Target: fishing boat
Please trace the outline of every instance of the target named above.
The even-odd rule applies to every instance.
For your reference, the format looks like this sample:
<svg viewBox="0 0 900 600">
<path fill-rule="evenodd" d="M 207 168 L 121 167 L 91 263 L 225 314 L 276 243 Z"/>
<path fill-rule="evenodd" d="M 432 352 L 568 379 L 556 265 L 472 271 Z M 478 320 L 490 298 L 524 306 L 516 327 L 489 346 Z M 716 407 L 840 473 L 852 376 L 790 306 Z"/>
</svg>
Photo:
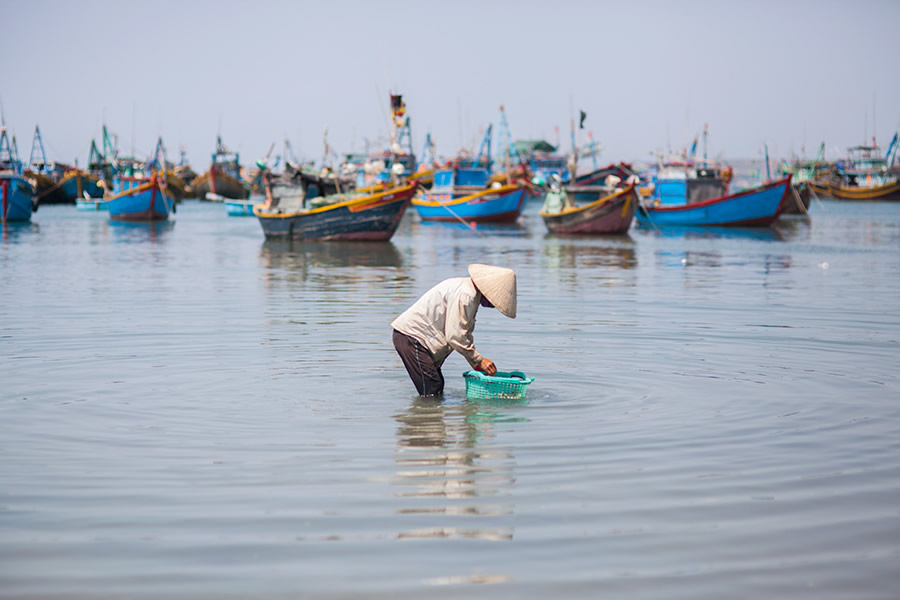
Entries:
<svg viewBox="0 0 900 600">
<path fill-rule="evenodd" d="M 193 179 L 192 188 L 197 198 L 202 200 L 221 201 L 228 199 L 247 199 L 250 193 L 242 180 L 238 153 L 230 152 L 222 142 L 221 136 L 218 136 L 215 151 L 212 156 L 212 161 L 209 171 Z"/>
<path fill-rule="evenodd" d="M 60 181 L 60 186 L 68 202 L 74 202 L 80 210 L 101 210 L 106 207 L 102 200 L 106 187 L 112 180 L 115 169 L 112 162 L 117 158 L 117 150 L 105 124 L 102 130 L 102 141 L 104 152 L 100 151 L 95 140 L 91 140 L 87 169 L 83 170 L 75 168 L 67 170 Z"/>
<path fill-rule="evenodd" d="M 80 211 L 94 211 L 92 212 L 108 210 L 108 201 L 101 197 L 87 197 L 76 200 L 76 208 Z"/>
<path fill-rule="evenodd" d="M 58 184 L 68 203 L 74 202 L 77 204 L 87 196 L 93 199 L 101 198 L 103 194 L 103 189 L 99 184 L 100 178 L 84 170 L 78 169 L 70 169 L 64 175 Z"/>
<path fill-rule="evenodd" d="M 789 196 L 783 207 L 782 215 L 803 214 L 808 214 L 811 199 L 815 193 L 813 190 L 815 179 L 821 167 L 819 163 L 808 161 L 803 162 L 796 162 L 790 165 L 783 165 L 779 172 L 781 176 L 792 175 L 792 181 Z"/>
<path fill-rule="evenodd" d="M 822 157 L 824 150 L 824 143 L 820 146 L 818 158 L 811 161 L 805 161 L 795 160 L 791 162 L 783 161 L 776 171 L 774 177 L 770 168 L 768 145 L 765 145 L 765 172 L 757 167 L 755 175 L 744 176 L 736 179 L 732 184 L 733 192 L 740 192 L 766 184 L 790 175 L 791 183 L 782 207 L 780 216 L 801 214 L 809 218 L 808 208 L 813 193 L 809 184 L 829 167 Z"/>
<path fill-rule="evenodd" d="M 468 168 L 453 166 L 452 168 L 435 171 L 433 187 L 412 201 L 421 219 L 427 221 L 452 221 L 461 219 L 469 223 L 514 223 L 521 213 L 526 198 L 526 183 L 519 181 L 506 185 L 496 184 L 488 185 L 489 171 L 483 168 Z"/>
<path fill-rule="evenodd" d="M 59 181 L 67 167 L 61 164 L 48 162 L 39 127 L 36 124 L 28 165 L 24 172 L 25 177 L 31 185 L 34 191 L 35 201 L 39 204 L 62 204 L 68 201 L 60 186 Z"/>
<path fill-rule="evenodd" d="M 14 137 L 11 141 L 7 135 L 6 128 L 2 127 L 0 131 L 0 188 L 2 188 L 2 197 L 0 197 L 0 219 L 3 223 L 15 221 L 30 221 L 32 213 L 37 210 L 38 204 L 34 194 L 34 189 L 24 176 L 22 166 L 19 160 Z"/>
<path fill-rule="evenodd" d="M 850 156 L 848 160 L 837 162 L 830 177 L 816 182 L 815 191 L 838 200 L 865 200 L 896 201 L 900 200 L 900 167 L 894 166 L 898 149 L 898 135 L 895 134 L 884 158 L 878 155 L 879 149 L 874 139 L 871 146 L 856 146 L 849 149 Z"/>
<path fill-rule="evenodd" d="M 325 196 L 309 201 L 309 208 L 283 207 L 274 200 L 254 207 L 254 213 L 257 217 L 267 239 L 330 240 L 386 241 L 392 237 L 418 186 L 417 181 L 368 193 L 352 192 Z"/>
<path fill-rule="evenodd" d="M 247 200 L 225 199 L 224 202 L 226 209 L 227 215 L 239 217 L 248 216 L 254 216 L 254 208 L 264 202 L 264 198 L 255 194 L 250 196 Z"/>
<path fill-rule="evenodd" d="M 558 234 L 621 234 L 627 232 L 633 221 L 636 207 L 640 200 L 636 185 L 632 183 L 623 188 L 610 188 L 606 186 L 577 186 L 561 187 L 557 186 L 546 194 L 544 205 L 539 213 L 550 232 Z M 577 206 L 573 198 L 576 193 L 581 197 L 593 192 L 594 200 Z"/>
<path fill-rule="evenodd" d="M 640 225 L 658 226 L 736 226 L 746 227 L 769 226 L 777 219 L 789 194 L 791 176 L 730 195 L 704 199 L 693 202 L 671 203 L 642 203 L 635 215 Z"/>
<path fill-rule="evenodd" d="M 598 200 L 598 193 L 610 193 L 617 187 L 623 187 L 623 182 L 639 182 L 640 178 L 630 164 L 621 162 L 616 164 L 610 164 L 605 167 L 596 168 L 589 172 L 576 176 L 573 183 L 568 184 L 565 191 L 576 202 L 593 202 Z M 641 189 L 637 187 L 638 193 Z M 551 176 L 551 181 L 555 180 Z"/>
<path fill-rule="evenodd" d="M 521 213 L 526 197 L 526 181 L 511 179 L 507 183 L 491 182 L 491 171 L 493 162 L 491 158 L 491 146 L 492 126 L 488 126 L 477 154 L 473 159 L 469 155 L 457 157 L 449 166 L 435 171 L 432 187 L 411 201 L 423 221 L 449 221 L 462 220 L 468 223 L 514 223 Z"/>
<path fill-rule="evenodd" d="M 132 221 L 158 221 L 167 220 L 169 216 L 176 209 L 174 199 L 168 190 L 165 176 L 154 175 L 149 178 L 145 178 L 118 176 L 114 178 L 113 193 L 106 201 L 111 220 Z"/>
<path fill-rule="evenodd" d="M 389 185 L 399 179 L 416 179 L 421 187 L 428 187 L 432 173 L 418 164 L 412 146 L 410 118 L 407 114 L 406 105 L 400 94 L 390 93 L 391 116 L 388 143 L 381 151 L 370 152 L 367 145 L 366 153 L 346 153 L 338 170 L 344 187 L 344 180 L 350 178 L 357 189 Z M 325 151 L 327 156 L 331 149 L 325 139 Z M 426 137 L 426 152 L 429 148 L 430 135 Z"/>
<path fill-rule="evenodd" d="M 182 145 L 180 148 L 180 158 L 178 163 L 174 168 L 174 174 L 184 183 L 183 198 L 195 198 L 196 194 L 193 187 L 193 183 L 197 176 L 197 174 L 188 163 L 185 149 Z"/>
</svg>

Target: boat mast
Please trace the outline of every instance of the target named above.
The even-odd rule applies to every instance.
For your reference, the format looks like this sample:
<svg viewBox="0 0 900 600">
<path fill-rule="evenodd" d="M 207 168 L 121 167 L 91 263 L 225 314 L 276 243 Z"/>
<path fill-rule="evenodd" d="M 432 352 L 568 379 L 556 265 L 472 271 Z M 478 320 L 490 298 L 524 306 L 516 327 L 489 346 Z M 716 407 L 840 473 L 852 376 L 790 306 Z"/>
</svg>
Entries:
<svg viewBox="0 0 900 600">
<path fill-rule="evenodd" d="M 45 151 L 38 125 L 36 125 L 30 154 L 29 163 L 31 170 L 39 173 L 44 171 L 47 164 L 46 154 Z M 36 161 L 36 152 L 38 156 Z"/>
<path fill-rule="evenodd" d="M 708 159 L 707 151 L 708 133 L 708 123 L 705 123 L 703 133 L 703 158 L 705 163 Z"/>
<path fill-rule="evenodd" d="M 430 132 L 427 132 L 422 154 L 422 161 L 419 165 L 425 165 L 430 168 L 435 166 L 437 162 L 434 150 L 435 145 L 432 140 Z"/>
<path fill-rule="evenodd" d="M 14 172 L 18 171 L 17 170 L 11 145 L 9 140 L 4 122 L 0 131 L 0 170 L 8 168 Z"/>
<path fill-rule="evenodd" d="M 491 157 L 492 123 L 491 125 L 490 123 L 484 135 L 477 155 L 473 164 L 474 167 L 479 168 L 482 156 L 485 156 L 486 160 L 487 168 L 490 169 Z"/>
<path fill-rule="evenodd" d="M 522 161 L 514 144 L 512 143 L 511 136 L 503 104 L 500 107 L 500 131 L 497 136 L 501 143 L 501 152 L 504 159 L 508 161 L 514 158 L 517 163 Z"/>
</svg>

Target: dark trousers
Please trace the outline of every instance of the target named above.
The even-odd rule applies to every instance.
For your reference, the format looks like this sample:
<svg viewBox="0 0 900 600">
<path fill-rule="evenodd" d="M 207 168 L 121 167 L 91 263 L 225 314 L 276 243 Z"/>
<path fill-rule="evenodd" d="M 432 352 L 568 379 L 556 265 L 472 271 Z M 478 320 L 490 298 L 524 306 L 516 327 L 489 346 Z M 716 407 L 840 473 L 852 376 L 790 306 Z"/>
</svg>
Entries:
<svg viewBox="0 0 900 600">
<path fill-rule="evenodd" d="M 414 338 L 395 330 L 393 330 L 393 343 L 414 385 L 421 396 L 437 396 L 442 395 L 444 386 L 444 378 L 430 351 Z"/>
</svg>

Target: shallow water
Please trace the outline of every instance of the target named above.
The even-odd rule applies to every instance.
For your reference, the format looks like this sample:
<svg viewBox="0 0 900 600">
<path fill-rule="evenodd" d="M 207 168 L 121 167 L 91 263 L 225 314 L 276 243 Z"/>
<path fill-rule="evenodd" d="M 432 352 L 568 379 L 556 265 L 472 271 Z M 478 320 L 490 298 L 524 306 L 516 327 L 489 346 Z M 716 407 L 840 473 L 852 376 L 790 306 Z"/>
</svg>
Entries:
<svg viewBox="0 0 900 600">
<path fill-rule="evenodd" d="M 65 206 L 42 207 L 32 223 L 4 228 L 0 251 L 0 598 L 211 598 L 281 597 L 452 598 L 896 598 L 900 589 L 900 351 L 900 204 L 814 202 L 811 223 L 798 216 L 765 230 L 637 230 L 615 238 L 549 237 L 533 203 L 517 226 L 427 225 L 408 213 L 390 244 L 266 243 L 256 219 L 227 217 L 222 205 L 187 201 L 170 224 L 128 226 Z M 474 336 L 479 349 L 503 370 L 520 369 L 535 378 L 525 403 L 466 402 L 462 358 L 453 354 L 443 368 L 449 384 L 444 402 L 418 399 L 391 345 L 389 322 L 431 285 L 477 261 L 510 266 L 518 272 L 518 319 L 482 308 Z"/>
</svg>

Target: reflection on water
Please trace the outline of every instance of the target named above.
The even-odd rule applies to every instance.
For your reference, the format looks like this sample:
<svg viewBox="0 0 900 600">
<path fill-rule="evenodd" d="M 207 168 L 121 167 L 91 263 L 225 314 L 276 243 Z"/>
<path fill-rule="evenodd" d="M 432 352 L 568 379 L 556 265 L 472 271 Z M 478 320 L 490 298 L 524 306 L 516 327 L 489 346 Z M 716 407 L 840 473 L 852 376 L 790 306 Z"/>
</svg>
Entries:
<svg viewBox="0 0 900 600">
<path fill-rule="evenodd" d="M 148 241 L 155 242 L 164 240 L 167 233 L 172 231 L 175 226 L 175 222 L 170 220 L 149 222 L 133 222 L 109 220 L 108 224 L 113 234 L 114 241 L 121 243 L 140 243 Z"/>
<path fill-rule="evenodd" d="M 29 234 L 36 234 L 40 232 L 40 228 L 38 223 L 27 221 L 20 222 L 18 221 L 2 222 L 2 241 L 5 243 L 9 242 L 16 243 L 20 238 Z"/>
<path fill-rule="evenodd" d="M 726 278 L 735 279 L 735 274 L 726 274 L 714 275 L 719 271 L 708 271 L 708 269 L 718 269 L 740 267 L 748 267 L 759 270 L 765 274 L 775 271 L 782 271 L 791 267 L 793 262 L 790 254 L 776 254 L 766 253 L 761 256 L 747 256 L 731 254 L 726 255 L 718 251 L 670 251 L 660 250 L 655 253 L 657 265 L 661 267 L 683 267 L 686 273 L 698 268 L 698 282 L 705 284 L 719 284 Z"/>
<path fill-rule="evenodd" d="M 588 238 L 578 241 L 574 241 L 569 237 L 547 237 L 547 242 L 543 248 L 543 253 L 547 266 L 551 268 L 563 269 L 594 267 L 615 267 L 621 269 L 631 269 L 637 266 L 637 255 L 635 249 L 634 240 L 627 234 L 622 235 Z"/>
<path fill-rule="evenodd" d="M 260 254 L 265 267 L 270 268 L 294 270 L 303 268 L 308 265 L 319 267 L 400 267 L 404 263 L 401 254 L 391 242 L 317 242 L 293 240 L 266 240 L 262 246 Z"/>
<path fill-rule="evenodd" d="M 810 239 L 812 230 L 812 222 L 806 216 L 800 215 L 789 215 L 780 217 L 772 227 L 781 236 L 781 240 L 791 242 L 802 241 L 806 241 Z"/>
<path fill-rule="evenodd" d="M 725 239 L 767 241 L 784 241 L 788 239 L 781 228 L 776 229 L 771 227 L 748 228 L 734 227 L 702 227 L 680 226 L 668 226 L 660 228 L 656 228 L 651 225 L 641 225 L 642 230 L 649 231 L 652 236 L 660 238 L 699 239 Z"/>
<path fill-rule="evenodd" d="M 525 235 L 528 231 L 527 223 L 521 220 L 510 223 L 466 223 L 459 221 L 420 221 L 412 223 L 412 230 L 415 231 L 421 228 L 421 232 L 430 236 L 436 235 L 440 236 L 475 235 L 479 232 L 486 235 L 513 237 Z"/>
<path fill-rule="evenodd" d="M 416 516 L 418 527 L 398 533 L 398 539 L 459 537 L 499 541 L 512 540 L 513 526 L 497 527 L 498 518 L 505 517 L 511 521 L 514 506 L 508 501 L 516 480 L 513 472 L 514 458 L 508 448 L 498 444 L 494 426 L 497 422 L 521 421 L 525 420 L 504 414 L 501 406 L 471 402 L 458 405 L 447 405 L 439 399 L 416 398 L 406 411 L 395 416 L 398 423 L 395 460 L 398 470 L 392 484 L 403 489 L 395 495 L 407 499 L 408 504 L 396 510 L 397 514 Z M 491 527 L 485 527 L 477 521 L 479 517 L 490 517 Z"/>
</svg>

